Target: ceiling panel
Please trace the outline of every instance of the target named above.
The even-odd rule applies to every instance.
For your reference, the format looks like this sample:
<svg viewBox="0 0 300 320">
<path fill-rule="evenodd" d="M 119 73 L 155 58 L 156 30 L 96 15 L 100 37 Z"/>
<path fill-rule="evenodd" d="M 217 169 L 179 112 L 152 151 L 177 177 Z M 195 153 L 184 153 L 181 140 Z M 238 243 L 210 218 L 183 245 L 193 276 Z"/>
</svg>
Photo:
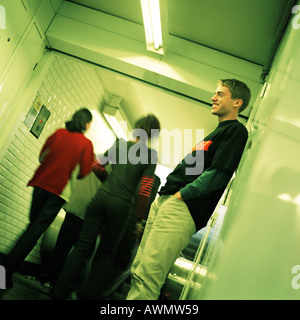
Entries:
<svg viewBox="0 0 300 320">
<path fill-rule="evenodd" d="M 140 4 L 140 0 L 70 0 L 70 1 L 102 12 L 137 23 L 143 24 L 142 14 Z"/>
<path fill-rule="evenodd" d="M 246 60 L 261 65 L 268 65 L 275 51 L 290 15 L 291 9 L 296 2 L 295 0 L 228 0 L 224 1 L 216 0 L 168 0 L 168 21 L 170 34 Z M 142 24 L 142 15 L 140 5 L 140 0 L 72 0 L 71 2 L 83 5 L 132 22 Z"/>
<path fill-rule="evenodd" d="M 203 0 L 192 0 L 184 2 L 180 0 L 171 0 L 168 7 L 169 13 L 169 33 L 177 36 L 232 55 L 261 65 L 266 65 L 281 35 L 282 29 L 285 25 L 291 11 L 291 4 L 295 1 L 281 0 L 229 0 L 223 1 L 215 0 L 211 1 Z"/>
</svg>

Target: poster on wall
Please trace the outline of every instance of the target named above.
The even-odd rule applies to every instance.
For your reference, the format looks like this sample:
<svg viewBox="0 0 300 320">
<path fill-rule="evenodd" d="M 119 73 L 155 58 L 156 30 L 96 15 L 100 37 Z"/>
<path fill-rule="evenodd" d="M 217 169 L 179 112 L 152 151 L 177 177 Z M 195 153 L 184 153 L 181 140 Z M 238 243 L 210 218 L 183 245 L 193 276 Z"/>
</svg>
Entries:
<svg viewBox="0 0 300 320">
<path fill-rule="evenodd" d="M 31 128 L 30 132 L 37 138 L 39 137 L 50 115 L 50 112 L 45 105 L 42 105 L 42 106 Z"/>
<path fill-rule="evenodd" d="M 28 112 L 24 121 L 24 124 L 28 127 L 26 128 L 31 129 L 32 126 L 43 104 L 39 96 L 36 96 L 35 100 L 34 100 L 32 105 Z"/>
<path fill-rule="evenodd" d="M 51 113 L 47 108 L 42 102 L 39 96 L 37 96 L 34 101 L 24 121 L 24 123 L 28 128 L 33 135 L 37 138 L 39 137 Z"/>
</svg>

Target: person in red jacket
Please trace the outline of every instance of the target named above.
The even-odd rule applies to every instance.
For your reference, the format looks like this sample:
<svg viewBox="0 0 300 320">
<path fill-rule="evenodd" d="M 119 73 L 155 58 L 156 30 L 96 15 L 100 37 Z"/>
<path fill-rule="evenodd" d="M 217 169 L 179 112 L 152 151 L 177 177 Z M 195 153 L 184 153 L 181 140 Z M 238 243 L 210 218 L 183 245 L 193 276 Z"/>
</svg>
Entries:
<svg viewBox="0 0 300 320">
<path fill-rule="evenodd" d="M 34 247 L 40 237 L 46 230 L 54 220 L 63 205 L 70 195 L 71 191 L 70 185 L 72 177 L 80 179 L 86 176 L 91 170 L 94 159 L 93 145 L 91 141 L 84 136 L 84 132 L 89 128 L 92 120 L 92 114 L 88 109 L 82 108 L 74 113 L 71 120 L 65 123 L 66 129 L 61 128 L 57 130 L 48 138 L 43 146 L 39 156 L 40 165 L 27 185 L 34 187 L 33 191 L 29 218 L 30 222 L 27 228 L 5 260 L 4 265 L 6 269 L 7 285 L 7 289 L 13 286 L 12 278 L 13 272 L 15 272 Z"/>
</svg>

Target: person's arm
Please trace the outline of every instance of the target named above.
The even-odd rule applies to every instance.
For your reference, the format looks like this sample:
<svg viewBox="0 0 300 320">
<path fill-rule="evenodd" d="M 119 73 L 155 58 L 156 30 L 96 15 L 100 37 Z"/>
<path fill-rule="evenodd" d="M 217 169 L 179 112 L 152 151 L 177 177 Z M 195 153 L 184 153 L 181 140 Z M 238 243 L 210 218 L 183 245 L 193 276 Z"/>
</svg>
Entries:
<svg viewBox="0 0 300 320">
<path fill-rule="evenodd" d="M 149 204 L 151 196 L 152 189 L 154 185 L 154 176 L 150 176 L 144 175 L 141 179 L 137 193 L 136 198 L 135 207 L 135 211 L 137 220 L 143 223 L 147 220 L 147 217 L 149 208 Z"/>
<path fill-rule="evenodd" d="M 157 152 L 153 149 L 149 149 L 148 153 L 148 157 L 149 163 L 145 168 L 139 184 L 138 189 L 135 200 L 135 215 L 138 221 L 144 225 L 147 219 L 151 203 L 151 197 L 155 183 L 155 175 L 156 165 L 158 162 L 158 157 Z"/>
<path fill-rule="evenodd" d="M 231 173 L 226 170 L 221 170 L 213 168 L 209 168 L 203 172 L 200 176 L 191 183 L 187 184 L 186 186 L 182 188 L 174 195 L 177 199 L 185 201 L 186 200 L 199 197 L 204 196 L 212 192 L 222 188 L 227 185 L 231 178 Z"/>
<path fill-rule="evenodd" d="M 94 161 L 92 165 L 92 169 L 94 173 L 101 182 L 103 182 L 107 179 L 108 175 L 108 173 L 105 168 L 105 165 L 101 164 L 99 161 L 95 160 Z"/>
</svg>

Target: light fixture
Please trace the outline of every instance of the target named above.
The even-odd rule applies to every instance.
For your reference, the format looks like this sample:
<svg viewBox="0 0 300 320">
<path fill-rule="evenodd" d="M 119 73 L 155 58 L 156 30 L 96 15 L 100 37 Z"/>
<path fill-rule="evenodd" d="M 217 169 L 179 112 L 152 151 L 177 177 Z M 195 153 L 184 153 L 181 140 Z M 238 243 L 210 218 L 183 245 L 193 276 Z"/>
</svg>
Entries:
<svg viewBox="0 0 300 320">
<path fill-rule="evenodd" d="M 127 141 L 128 141 L 127 134 L 127 121 L 125 121 L 121 113 L 119 108 L 114 106 L 108 105 L 106 105 L 103 110 L 103 114 L 107 121 L 118 138 L 122 138 Z"/>
<path fill-rule="evenodd" d="M 146 40 L 147 50 L 155 52 L 161 54 L 165 54 L 167 49 L 168 41 L 168 30 L 167 7 L 167 0 L 140 0 L 141 4 L 144 26 Z"/>
</svg>

